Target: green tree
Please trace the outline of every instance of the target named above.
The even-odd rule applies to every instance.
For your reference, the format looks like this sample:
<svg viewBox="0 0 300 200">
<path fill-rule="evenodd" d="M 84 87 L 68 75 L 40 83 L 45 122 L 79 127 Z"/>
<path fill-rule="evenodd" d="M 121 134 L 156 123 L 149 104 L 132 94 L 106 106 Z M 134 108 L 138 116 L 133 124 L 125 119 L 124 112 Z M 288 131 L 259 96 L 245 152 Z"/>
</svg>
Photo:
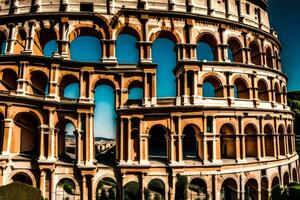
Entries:
<svg viewBox="0 0 300 200">
<path fill-rule="evenodd" d="M 100 197 L 99 200 L 108 200 L 107 193 L 106 195 L 106 190 L 103 188 L 101 191 Z"/>
<path fill-rule="evenodd" d="M 178 175 L 177 174 L 177 179 L 175 191 L 175 200 L 186 200 L 187 198 L 187 191 L 188 183 L 187 178 L 186 176 Z"/>
<path fill-rule="evenodd" d="M 109 200 L 115 200 L 116 199 L 115 190 L 111 187 L 110 189 L 109 187 L 108 194 L 109 194 L 108 197 Z"/>
<path fill-rule="evenodd" d="M 0 199 L 3 200 L 43 200 L 43 198 L 40 190 L 29 185 L 18 182 L 13 182 L 13 183 L 3 186 L 0 187 Z"/>
</svg>

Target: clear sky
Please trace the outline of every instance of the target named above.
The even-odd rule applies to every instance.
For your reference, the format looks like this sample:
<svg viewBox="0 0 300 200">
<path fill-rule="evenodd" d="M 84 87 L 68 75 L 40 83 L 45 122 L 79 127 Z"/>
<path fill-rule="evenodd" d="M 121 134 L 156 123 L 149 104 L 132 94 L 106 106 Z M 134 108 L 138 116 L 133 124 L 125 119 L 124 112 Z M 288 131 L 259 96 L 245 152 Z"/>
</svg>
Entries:
<svg viewBox="0 0 300 200">
<path fill-rule="evenodd" d="M 271 25 L 279 34 L 279 38 L 282 44 L 282 51 L 281 56 L 283 67 L 283 71 L 287 74 L 289 79 L 288 86 L 288 91 L 293 91 L 300 90 L 300 37 L 300 10 L 299 12 L 300 4 L 300 0 L 269 0 L 269 13 Z"/>
</svg>

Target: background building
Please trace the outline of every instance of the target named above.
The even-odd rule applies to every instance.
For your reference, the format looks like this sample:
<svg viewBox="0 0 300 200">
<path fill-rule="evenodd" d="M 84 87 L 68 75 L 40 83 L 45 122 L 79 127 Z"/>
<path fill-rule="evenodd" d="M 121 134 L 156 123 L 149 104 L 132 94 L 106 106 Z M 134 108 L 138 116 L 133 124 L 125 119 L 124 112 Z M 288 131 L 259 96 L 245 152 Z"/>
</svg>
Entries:
<svg viewBox="0 0 300 200">
<path fill-rule="evenodd" d="M 299 166 L 293 127 L 293 114 L 287 105 L 286 90 L 287 78 L 282 72 L 280 57 L 280 46 L 276 32 L 270 29 L 266 0 L 228 0 L 168 1 L 164 0 L 110 1 L 41 0 L 37 1 L 2 1 L 0 15 L 0 45 L 2 54 L 0 58 L 1 100 L 0 108 L 1 116 L 1 183 L 6 184 L 12 181 L 21 181 L 40 188 L 45 197 L 52 200 L 68 198 L 79 199 L 93 199 L 105 195 L 118 199 L 176 199 L 186 195 L 190 199 L 200 198 L 217 199 L 244 199 L 250 196 L 254 199 L 267 199 L 273 186 L 299 180 Z M 94 134 L 99 124 L 106 125 L 100 120 L 94 120 L 95 95 L 96 87 L 109 87 L 114 100 L 111 112 L 116 118 L 116 144 L 96 155 Z M 76 46 L 75 40 L 84 37 L 92 37 L 94 46 L 99 49 L 96 59 L 80 61 L 74 54 L 74 48 L 88 57 L 95 49 L 82 45 Z M 79 88 L 77 97 L 69 98 L 65 88 L 76 83 Z M 71 142 L 67 136 L 67 124 L 73 124 L 74 138 Z M 134 45 L 122 54 L 118 53 L 133 37 Z M 141 92 L 142 96 L 132 95 L 134 90 Z M 138 54 L 137 59 L 132 59 L 131 54 Z M 48 47 L 51 42 L 55 44 L 53 49 Z M 75 147 L 69 151 L 66 144 Z"/>
</svg>

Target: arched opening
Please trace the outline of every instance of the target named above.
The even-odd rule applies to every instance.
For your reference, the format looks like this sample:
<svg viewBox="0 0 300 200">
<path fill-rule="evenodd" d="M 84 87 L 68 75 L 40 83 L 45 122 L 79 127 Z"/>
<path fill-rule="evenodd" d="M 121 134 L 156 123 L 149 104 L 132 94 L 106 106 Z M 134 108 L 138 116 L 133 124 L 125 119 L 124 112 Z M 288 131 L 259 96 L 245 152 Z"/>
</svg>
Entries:
<svg viewBox="0 0 300 200">
<path fill-rule="evenodd" d="M 234 92 L 235 98 L 248 99 L 249 99 L 250 94 L 249 89 L 245 80 L 241 78 L 237 78 L 234 82 Z"/>
<path fill-rule="evenodd" d="M 235 128 L 230 124 L 223 124 L 220 130 L 221 140 L 221 155 L 222 159 L 236 159 L 236 143 Z"/>
<path fill-rule="evenodd" d="M 69 163 L 72 163 L 76 158 L 77 148 L 76 150 L 77 144 L 77 139 L 75 134 L 76 129 L 74 125 L 71 121 L 67 120 L 62 120 L 57 124 L 56 128 L 58 129 L 58 136 L 57 134 L 58 140 L 57 148 L 58 152 L 58 158 L 62 161 Z"/>
<path fill-rule="evenodd" d="M 289 173 L 287 172 L 285 172 L 283 178 L 284 187 L 285 185 L 286 187 L 289 183 Z"/>
<path fill-rule="evenodd" d="M 128 100 L 142 100 L 143 98 L 143 88 L 142 90 L 143 86 L 142 83 L 139 81 L 134 81 L 130 83 L 128 87 Z"/>
<path fill-rule="evenodd" d="M 161 32 L 161 33 L 157 39 L 153 42 L 152 49 L 151 48 L 152 53 L 153 63 L 157 63 L 158 65 L 157 70 L 156 85 L 157 97 L 175 97 L 176 95 L 176 79 L 173 70 L 176 65 L 177 61 L 176 44 L 176 40 L 169 33 L 165 32 Z"/>
<path fill-rule="evenodd" d="M 281 103 L 281 95 L 279 87 L 277 83 L 275 85 L 274 91 L 275 89 L 275 99 L 277 103 Z"/>
<path fill-rule="evenodd" d="M 252 63 L 256 65 L 262 65 L 261 59 L 261 55 L 259 45 L 256 43 L 258 42 L 252 41 L 249 46 L 250 50 L 251 60 Z"/>
<path fill-rule="evenodd" d="M 285 154 L 285 133 L 283 125 L 280 125 L 278 129 L 279 139 L 280 151 L 280 155 L 284 156 Z"/>
<path fill-rule="evenodd" d="M 9 90 L 17 90 L 17 86 L 18 82 L 17 84 L 18 77 L 15 71 L 11 69 L 4 69 L 2 73 L 2 81 L 1 81 L 4 86 Z"/>
<path fill-rule="evenodd" d="M 117 194 L 118 194 L 117 189 L 117 185 L 115 181 L 111 178 L 110 178 L 107 177 L 100 180 L 97 186 L 97 190 L 96 192 L 97 194 L 96 199 L 99 200 L 114 200 L 118 199 Z"/>
<path fill-rule="evenodd" d="M 228 43 L 227 53 L 228 51 L 228 59 L 232 62 L 243 62 L 243 55 L 241 45 L 238 39 L 236 38 L 231 37 L 231 39 L 230 37 L 227 43 Z"/>
<path fill-rule="evenodd" d="M 14 119 L 15 124 L 13 128 L 13 137 L 17 142 L 11 144 L 11 152 L 14 153 L 18 153 L 22 155 L 34 156 L 35 157 L 39 156 L 39 140 L 40 134 L 39 127 L 40 123 L 39 121 L 33 114 L 29 113 L 22 112 L 17 115 Z"/>
<path fill-rule="evenodd" d="M 166 160 L 167 158 L 167 145 L 166 138 L 168 133 L 165 127 L 158 125 L 153 127 L 152 127 L 149 132 L 149 145 L 148 149 L 149 155 L 149 160 L 157 160 L 155 159 L 162 160 Z"/>
<path fill-rule="evenodd" d="M 99 85 L 95 87 L 95 93 L 94 98 L 95 102 L 94 117 L 94 121 L 98 123 L 94 123 L 95 136 L 98 137 L 102 137 L 112 139 L 116 138 L 116 119 L 117 117 L 115 105 L 115 92 L 114 88 L 111 83 L 107 82 L 108 83 L 102 82 Z"/>
<path fill-rule="evenodd" d="M 289 125 L 287 129 L 288 139 L 288 146 L 289 154 L 293 154 L 293 149 L 294 143 L 293 145 L 294 141 L 293 143 L 293 136 L 294 138 L 292 131 L 291 125 Z"/>
<path fill-rule="evenodd" d="M 226 179 L 222 184 L 221 191 L 221 200 L 236 200 L 238 199 L 238 195 L 237 184 L 235 180 L 231 178 Z"/>
<path fill-rule="evenodd" d="M 267 61 L 267 65 L 269 68 L 273 68 L 273 60 L 272 51 L 270 47 L 268 49 L 267 47 L 266 54 Z"/>
<path fill-rule="evenodd" d="M 150 181 L 148 185 L 149 195 L 153 197 L 154 197 L 155 200 L 157 199 L 158 200 L 164 200 L 165 198 L 165 186 L 163 181 L 159 179 L 154 179 Z"/>
<path fill-rule="evenodd" d="M 57 39 L 57 35 L 54 29 L 52 28 L 43 28 L 37 33 L 37 37 L 35 41 L 37 41 L 38 42 L 34 43 L 33 50 L 34 54 L 37 55 L 43 55 L 48 57 L 52 57 L 54 52 L 58 51 L 57 50 L 57 45 L 56 43 Z"/>
<path fill-rule="evenodd" d="M 135 200 L 140 199 L 140 191 L 139 184 L 137 183 L 138 182 L 132 181 L 128 183 L 124 186 L 124 195 L 125 200 Z"/>
<path fill-rule="evenodd" d="M 269 101 L 269 93 L 267 83 L 262 79 L 261 78 L 258 82 L 258 99 L 262 101 Z"/>
<path fill-rule="evenodd" d="M 294 167 L 292 171 L 293 176 L 293 180 L 294 182 L 298 182 L 298 177 L 297 179 L 298 175 L 297 177 L 297 171 Z"/>
<path fill-rule="evenodd" d="M 24 173 L 19 173 L 15 174 L 12 178 L 12 181 L 16 182 L 15 181 L 23 183 L 29 185 L 33 186 L 33 183 L 29 175 L 28 175 Z"/>
<path fill-rule="evenodd" d="M 59 86 L 60 92 L 60 97 L 75 99 L 78 99 L 79 97 L 79 81 L 75 76 L 71 75 L 65 75 L 62 79 Z"/>
<path fill-rule="evenodd" d="M 284 87 L 283 85 L 282 90 L 283 104 L 287 104 L 287 90 L 285 85 Z"/>
<path fill-rule="evenodd" d="M 6 48 L 6 37 L 4 33 L 0 31 L 0 55 L 1 55 L 5 54 Z"/>
<path fill-rule="evenodd" d="M 80 196 L 79 188 L 76 188 L 76 185 L 73 180 L 72 180 L 68 178 L 64 178 L 60 180 L 56 186 L 55 193 L 55 199 L 67 199 L 74 200 L 79 198 Z"/>
<path fill-rule="evenodd" d="M 273 129 L 270 124 L 268 124 L 264 126 L 265 142 L 265 148 L 266 156 L 270 156 L 272 157 L 276 156 L 274 154 L 274 133 Z"/>
<path fill-rule="evenodd" d="M 278 71 L 280 68 L 280 60 L 278 52 L 275 50 L 275 56 L 276 62 L 276 66 L 275 66 Z"/>
<path fill-rule="evenodd" d="M 182 146 L 183 144 L 183 155 L 185 159 L 196 159 L 198 156 L 198 146 L 197 142 L 196 135 L 197 134 L 195 128 L 191 125 L 187 125 L 183 130 L 183 137 L 184 135 Z"/>
<path fill-rule="evenodd" d="M 40 71 L 37 71 L 32 73 L 30 79 L 31 83 L 31 87 L 33 91 L 34 94 L 40 95 L 44 95 L 48 94 L 48 91 L 46 91 L 48 82 L 48 78 L 46 74 L 45 73 Z"/>
<path fill-rule="evenodd" d="M 257 129 L 254 124 L 249 124 L 245 127 L 244 132 L 246 135 L 245 141 L 246 145 L 245 144 L 246 150 L 246 157 L 253 157 L 257 158 L 258 154 L 257 149 Z"/>
<path fill-rule="evenodd" d="M 258 198 L 258 184 L 256 180 L 254 179 L 250 179 L 250 181 L 249 179 L 245 185 L 245 200 L 257 200 Z"/>
<path fill-rule="evenodd" d="M 70 34 L 70 59 L 75 61 L 86 62 L 99 62 L 102 57 L 102 48 L 100 40 L 102 38 L 101 33 L 92 28 L 80 28 L 73 31 L 76 33 Z M 82 51 L 82 48 L 84 48 L 84 51 Z"/>
<path fill-rule="evenodd" d="M 197 178 L 193 179 L 192 179 L 188 186 L 188 198 L 191 199 L 206 199 L 208 198 L 207 187 L 206 183 L 203 179 Z"/>
<path fill-rule="evenodd" d="M 218 61 L 218 53 L 217 42 L 216 38 L 213 35 L 206 33 L 202 35 L 201 35 L 197 43 L 197 47 L 196 51 L 197 55 L 197 59 L 203 61 Z"/>
<path fill-rule="evenodd" d="M 26 32 L 25 30 L 21 28 L 21 29 L 18 30 L 18 35 L 17 33 L 14 47 L 14 52 L 15 54 L 19 54 L 24 50 L 25 50 L 26 41 L 27 35 L 26 37 Z"/>
<path fill-rule="evenodd" d="M 138 160 L 139 148 L 139 131 L 136 129 L 134 129 L 131 134 L 131 139 L 130 143 L 131 141 L 132 154 L 131 156 L 133 161 L 137 161 Z"/>
<path fill-rule="evenodd" d="M 214 76 L 209 76 L 205 78 L 203 82 L 203 97 L 223 97 L 223 87 L 219 79 Z"/>
<path fill-rule="evenodd" d="M 269 191 L 268 193 L 269 189 L 268 184 L 268 179 L 267 177 L 263 177 L 261 180 L 261 198 L 262 200 L 267 199 L 265 200 L 269 199 Z"/>
<path fill-rule="evenodd" d="M 119 64 L 137 64 L 139 61 L 139 51 L 137 48 L 137 42 L 139 39 L 138 35 L 133 29 L 128 27 L 124 27 L 121 32 L 118 36 L 116 40 L 116 54 L 117 60 Z"/>
<path fill-rule="evenodd" d="M 277 176 L 273 178 L 271 188 L 272 186 L 272 189 L 276 186 L 280 185 L 280 181 L 278 177 Z"/>
</svg>

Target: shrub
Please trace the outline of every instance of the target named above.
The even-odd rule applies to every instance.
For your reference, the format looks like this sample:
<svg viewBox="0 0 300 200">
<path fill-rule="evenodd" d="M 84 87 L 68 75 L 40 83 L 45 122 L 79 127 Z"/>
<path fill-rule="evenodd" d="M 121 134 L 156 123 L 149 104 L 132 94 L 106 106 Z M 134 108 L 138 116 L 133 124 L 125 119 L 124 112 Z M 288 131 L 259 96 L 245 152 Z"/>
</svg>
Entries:
<svg viewBox="0 0 300 200">
<path fill-rule="evenodd" d="M 22 200 L 43 200 L 43 198 L 40 190 L 29 185 L 18 182 L 13 182 L 13 183 L 3 186 L 0 187 L 0 199 L 3 200 L 17 200 L 15 199 Z"/>
</svg>

